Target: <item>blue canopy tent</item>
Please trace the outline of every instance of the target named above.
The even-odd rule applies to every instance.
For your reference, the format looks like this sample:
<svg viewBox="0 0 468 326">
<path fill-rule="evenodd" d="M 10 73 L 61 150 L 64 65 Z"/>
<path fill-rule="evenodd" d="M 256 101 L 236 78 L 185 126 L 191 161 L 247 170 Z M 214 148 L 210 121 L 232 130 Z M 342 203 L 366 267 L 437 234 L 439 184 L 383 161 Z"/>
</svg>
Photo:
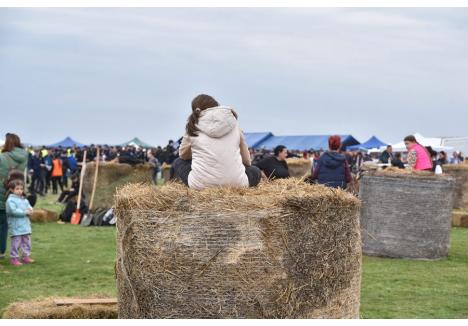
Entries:
<svg viewBox="0 0 468 326">
<path fill-rule="evenodd" d="M 307 135 L 303 136 L 272 136 L 263 141 L 255 146 L 253 147 L 258 149 L 263 148 L 271 150 L 272 149 L 279 145 L 283 145 L 292 150 L 324 150 L 328 149 L 328 139 L 331 135 Z M 351 135 L 341 135 L 342 146 L 345 150 L 349 146 L 356 145 L 360 143 Z"/>
<path fill-rule="evenodd" d="M 270 137 L 274 135 L 270 132 L 252 132 L 250 133 L 244 133 L 244 136 L 247 144 L 249 148 L 254 148 L 261 143 Z"/>
<path fill-rule="evenodd" d="M 84 147 L 85 145 L 76 141 L 69 137 L 66 137 L 66 138 L 59 142 L 49 145 L 47 146 L 50 147 L 60 147 L 67 148 L 75 146 L 78 147 Z"/>
<path fill-rule="evenodd" d="M 377 137 L 373 136 L 370 139 L 363 143 L 358 145 L 355 145 L 347 147 L 348 150 L 368 150 L 377 148 L 378 149 L 384 146 L 385 146 L 389 145 L 379 140 Z"/>
</svg>

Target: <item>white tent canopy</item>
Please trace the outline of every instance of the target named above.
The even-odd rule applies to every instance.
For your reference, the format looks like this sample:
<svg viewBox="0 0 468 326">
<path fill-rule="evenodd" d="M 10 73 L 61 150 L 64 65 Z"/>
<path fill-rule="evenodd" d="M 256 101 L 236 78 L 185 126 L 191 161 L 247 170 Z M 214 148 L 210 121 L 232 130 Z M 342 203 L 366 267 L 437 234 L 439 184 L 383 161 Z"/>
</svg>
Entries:
<svg viewBox="0 0 468 326">
<path fill-rule="evenodd" d="M 422 145 L 426 147 L 431 146 L 433 150 L 438 151 L 450 151 L 454 149 L 452 147 L 444 146 L 442 139 L 443 138 L 427 138 L 422 135 L 418 133 L 415 133 L 414 135 L 417 141 Z M 393 149 L 393 151 L 398 152 L 406 152 L 407 150 L 404 141 L 400 142 L 392 145 Z"/>
<path fill-rule="evenodd" d="M 443 138 L 442 139 L 442 145 L 444 146 L 448 146 L 453 148 L 453 150 L 460 151 L 465 154 L 468 153 L 468 137 L 445 137 Z"/>
<path fill-rule="evenodd" d="M 3 146 L 4 144 L 4 140 L 0 139 L 0 146 Z"/>
</svg>

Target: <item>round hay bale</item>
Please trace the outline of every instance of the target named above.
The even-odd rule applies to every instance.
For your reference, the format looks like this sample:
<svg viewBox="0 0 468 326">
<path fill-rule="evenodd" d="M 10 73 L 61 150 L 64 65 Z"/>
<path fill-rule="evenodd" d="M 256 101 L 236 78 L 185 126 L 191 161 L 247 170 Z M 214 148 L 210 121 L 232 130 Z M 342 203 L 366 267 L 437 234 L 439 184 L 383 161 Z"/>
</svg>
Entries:
<svg viewBox="0 0 468 326">
<path fill-rule="evenodd" d="M 54 222 L 58 220 L 58 214 L 55 212 L 46 209 L 38 208 L 34 208 L 32 213 L 29 217 L 31 222 L 36 223 Z"/>
<path fill-rule="evenodd" d="M 450 175 L 456 178 L 456 186 L 455 193 L 454 208 L 461 208 L 468 209 L 468 165 L 462 164 L 456 165 L 444 165 L 443 170 L 446 174 Z"/>
<path fill-rule="evenodd" d="M 94 201 L 93 205 L 93 209 L 107 208 L 111 208 L 113 204 L 113 197 L 117 188 L 128 183 L 151 183 L 152 166 L 148 165 L 141 165 L 141 164 L 133 166 L 128 164 L 124 164 L 109 162 L 99 164 L 98 176 Z M 94 178 L 96 164 L 93 162 L 87 164 L 83 185 L 83 190 L 89 200 L 91 195 Z"/>
<path fill-rule="evenodd" d="M 453 211 L 452 220 L 452 226 L 459 227 L 468 227 L 468 211 L 456 210 Z"/>
<path fill-rule="evenodd" d="M 290 179 L 261 184 L 258 188 L 243 189 L 222 187 L 196 191 L 175 183 L 160 187 L 128 184 L 116 193 L 117 235 L 117 274 L 119 318 L 358 318 L 360 301 L 361 245 L 359 222 L 360 201 L 348 193 Z"/>
<path fill-rule="evenodd" d="M 416 174 L 381 172 L 363 175 L 360 181 L 360 197 L 362 201 L 361 218 L 363 253 L 367 255 L 419 259 L 437 259 L 447 256 L 450 242 L 450 223 L 452 211 L 455 181 L 452 177 L 421 174 Z"/>
<path fill-rule="evenodd" d="M 9 305 L 4 312 L 3 318 L 8 319 L 117 319 L 117 305 L 85 305 L 83 304 L 67 306 L 57 306 L 54 302 L 54 300 L 65 298 L 40 298 L 35 300 L 18 302 Z"/>
<path fill-rule="evenodd" d="M 305 177 L 311 174 L 311 161 L 307 159 L 301 158 L 290 158 L 286 160 L 288 165 L 288 168 L 290 176 L 293 177 L 300 178 Z"/>
</svg>

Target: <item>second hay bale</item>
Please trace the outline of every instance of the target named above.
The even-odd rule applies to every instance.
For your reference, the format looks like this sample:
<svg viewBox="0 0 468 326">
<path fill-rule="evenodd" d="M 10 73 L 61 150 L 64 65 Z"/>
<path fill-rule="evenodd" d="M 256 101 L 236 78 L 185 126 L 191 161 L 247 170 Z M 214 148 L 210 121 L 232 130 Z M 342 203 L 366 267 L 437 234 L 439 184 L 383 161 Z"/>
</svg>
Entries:
<svg viewBox="0 0 468 326">
<path fill-rule="evenodd" d="M 360 183 L 360 197 L 363 203 L 361 211 L 361 222 L 363 246 L 363 253 L 368 255 L 418 259 L 437 259 L 447 256 L 450 243 L 450 230 L 455 182 L 454 178 L 422 174 L 375 173 L 362 176 Z"/>
<path fill-rule="evenodd" d="M 361 247 L 359 227 L 359 201 L 347 193 L 289 179 L 280 180 L 249 189 L 217 188 L 195 191 L 178 184 L 160 187 L 129 185 L 119 190 L 116 196 L 117 232 L 117 278 L 120 318 L 355 318 L 359 316 L 361 258 Z"/>
<path fill-rule="evenodd" d="M 113 204 L 113 197 L 117 188 L 129 183 L 151 183 L 151 175 L 153 168 L 149 165 L 139 165 L 133 166 L 128 164 L 112 163 L 100 163 L 99 166 L 97 183 L 93 209 L 104 208 L 111 208 Z M 92 163 L 87 163 L 83 187 L 84 192 L 88 197 L 91 195 L 96 165 L 93 161 Z"/>
<path fill-rule="evenodd" d="M 464 164 L 459 164 L 457 165 L 444 165 L 443 168 L 444 173 L 453 176 L 456 180 L 456 184 L 454 204 L 454 208 L 463 208 L 468 209 L 468 165 Z"/>
<path fill-rule="evenodd" d="M 291 177 L 302 178 L 302 177 L 307 176 L 311 174 L 311 161 L 307 159 L 301 158 L 290 158 L 285 161 L 287 161 L 289 173 Z"/>
<path fill-rule="evenodd" d="M 3 315 L 3 318 L 8 319 L 117 319 L 117 305 L 85 305 L 83 304 L 67 306 L 57 306 L 53 301 L 61 298 L 40 298 L 32 300 L 17 302 L 9 305 L 6 309 Z"/>
</svg>

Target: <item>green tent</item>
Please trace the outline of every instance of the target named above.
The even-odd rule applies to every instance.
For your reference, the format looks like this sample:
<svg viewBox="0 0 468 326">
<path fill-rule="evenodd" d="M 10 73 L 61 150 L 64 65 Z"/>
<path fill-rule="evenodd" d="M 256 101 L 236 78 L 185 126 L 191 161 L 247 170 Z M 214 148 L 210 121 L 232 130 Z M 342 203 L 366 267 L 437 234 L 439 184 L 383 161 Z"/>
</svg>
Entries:
<svg viewBox="0 0 468 326">
<path fill-rule="evenodd" d="M 137 137 L 136 137 L 131 140 L 122 144 L 118 145 L 119 146 L 123 147 L 132 146 L 146 148 L 153 148 L 154 146 L 144 142 Z"/>
</svg>

